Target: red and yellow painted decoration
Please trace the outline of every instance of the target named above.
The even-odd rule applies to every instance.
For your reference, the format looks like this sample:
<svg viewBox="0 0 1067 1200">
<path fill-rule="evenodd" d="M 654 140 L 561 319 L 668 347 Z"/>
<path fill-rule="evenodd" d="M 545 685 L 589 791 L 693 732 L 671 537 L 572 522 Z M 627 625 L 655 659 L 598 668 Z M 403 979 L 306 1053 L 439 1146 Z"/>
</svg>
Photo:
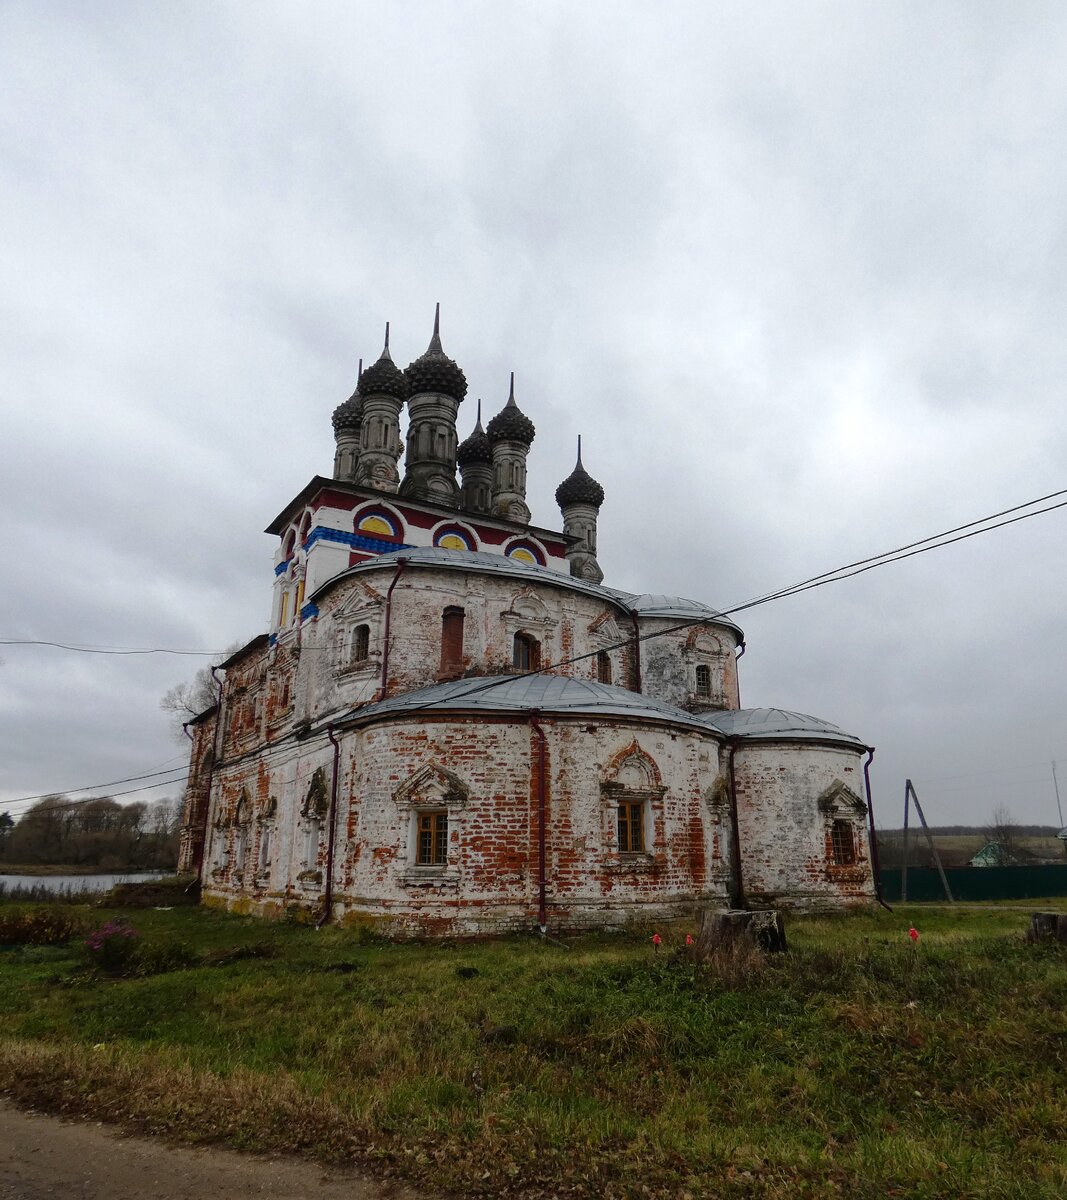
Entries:
<svg viewBox="0 0 1067 1200">
<path fill-rule="evenodd" d="M 433 542 L 434 546 L 447 549 L 463 551 L 474 551 L 477 547 L 476 541 L 468 531 L 459 525 L 441 527 L 434 535 Z"/>
<path fill-rule="evenodd" d="M 506 556 L 531 565 L 545 566 L 545 557 L 540 548 L 530 541 L 522 540 L 510 543 L 505 550 Z"/>
<path fill-rule="evenodd" d="M 389 513 L 381 509 L 376 508 L 364 511 L 356 516 L 355 531 L 374 537 L 398 540 L 402 537 L 400 525 L 396 518 Z"/>
</svg>

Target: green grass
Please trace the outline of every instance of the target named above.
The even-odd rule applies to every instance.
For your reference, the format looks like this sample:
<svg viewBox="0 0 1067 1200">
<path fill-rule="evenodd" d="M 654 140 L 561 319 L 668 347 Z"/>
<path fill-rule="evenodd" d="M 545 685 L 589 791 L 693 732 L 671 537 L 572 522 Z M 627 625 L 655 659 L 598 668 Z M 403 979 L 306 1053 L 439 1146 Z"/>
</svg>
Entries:
<svg viewBox="0 0 1067 1200">
<path fill-rule="evenodd" d="M 360 1161 L 372 1170 L 471 1195 L 726 1197 L 1061 1197 L 1067 1189 L 1067 1025 L 1067 950 L 1023 943 L 1027 911 L 908 907 L 897 912 L 789 920 L 790 952 L 726 977 L 696 968 L 681 945 L 685 929 L 663 929 L 665 946 L 655 954 L 647 936 L 590 936 L 558 944 L 528 938 L 441 945 L 394 945 L 342 930 L 273 925 L 199 909 L 130 914 L 157 966 L 179 965 L 162 973 L 107 980 L 87 973 L 80 945 L 13 948 L 0 956 L 0 1086 L 24 1104 L 92 1115 L 183 1138 Z M 923 936 L 915 949 L 905 935 L 913 921 Z"/>
</svg>

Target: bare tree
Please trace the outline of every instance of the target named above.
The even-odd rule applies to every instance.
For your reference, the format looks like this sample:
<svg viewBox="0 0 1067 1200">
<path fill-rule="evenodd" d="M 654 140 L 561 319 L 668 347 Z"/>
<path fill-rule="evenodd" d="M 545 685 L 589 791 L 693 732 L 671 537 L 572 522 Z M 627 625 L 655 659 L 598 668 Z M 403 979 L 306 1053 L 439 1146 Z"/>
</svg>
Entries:
<svg viewBox="0 0 1067 1200">
<path fill-rule="evenodd" d="M 988 842 L 996 847 L 996 855 L 1000 866 L 1014 865 L 1022 859 L 1019 825 L 1007 805 L 1001 804 L 994 807 L 990 824 L 983 828 L 983 832 Z"/>
<path fill-rule="evenodd" d="M 172 730 L 175 740 L 184 741 L 183 724 L 215 705 L 218 698 L 218 691 L 209 666 L 203 666 L 197 670 L 191 679 L 174 685 L 160 698 L 160 708 L 171 715 Z M 222 658 L 227 658 L 245 643 L 235 642 L 229 645 Z"/>
</svg>

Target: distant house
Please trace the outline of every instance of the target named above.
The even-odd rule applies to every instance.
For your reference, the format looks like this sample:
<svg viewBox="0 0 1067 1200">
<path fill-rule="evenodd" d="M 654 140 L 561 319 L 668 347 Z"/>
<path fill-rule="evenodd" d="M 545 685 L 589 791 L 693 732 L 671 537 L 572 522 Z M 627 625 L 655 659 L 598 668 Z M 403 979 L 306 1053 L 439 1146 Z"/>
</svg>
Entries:
<svg viewBox="0 0 1067 1200">
<path fill-rule="evenodd" d="M 989 841 L 968 861 L 968 865 L 974 867 L 998 867 L 1020 865 L 1022 860 L 1017 852 L 998 841 Z"/>
</svg>

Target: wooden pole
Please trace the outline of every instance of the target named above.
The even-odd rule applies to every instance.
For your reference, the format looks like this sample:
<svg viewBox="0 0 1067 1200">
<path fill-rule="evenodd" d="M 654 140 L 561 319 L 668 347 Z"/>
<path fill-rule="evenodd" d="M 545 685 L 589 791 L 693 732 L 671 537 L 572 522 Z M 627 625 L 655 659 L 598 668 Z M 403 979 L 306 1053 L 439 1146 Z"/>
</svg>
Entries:
<svg viewBox="0 0 1067 1200">
<path fill-rule="evenodd" d="M 932 855 L 940 877 L 946 899 L 950 902 L 954 901 L 942 863 L 928 826 L 916 792 L 910 778 L 906 786 L 914 803 Z"/>
<path fill-rule="evenodd" d="M 910 778 L 906 780 L 904 802 L 903 827 L 903 835 L 901 887 L 901 903 L 905 902 L 907 898 L 907 880 L 909 836 L 909 802 L 912 784 Z"/>
</svg>

